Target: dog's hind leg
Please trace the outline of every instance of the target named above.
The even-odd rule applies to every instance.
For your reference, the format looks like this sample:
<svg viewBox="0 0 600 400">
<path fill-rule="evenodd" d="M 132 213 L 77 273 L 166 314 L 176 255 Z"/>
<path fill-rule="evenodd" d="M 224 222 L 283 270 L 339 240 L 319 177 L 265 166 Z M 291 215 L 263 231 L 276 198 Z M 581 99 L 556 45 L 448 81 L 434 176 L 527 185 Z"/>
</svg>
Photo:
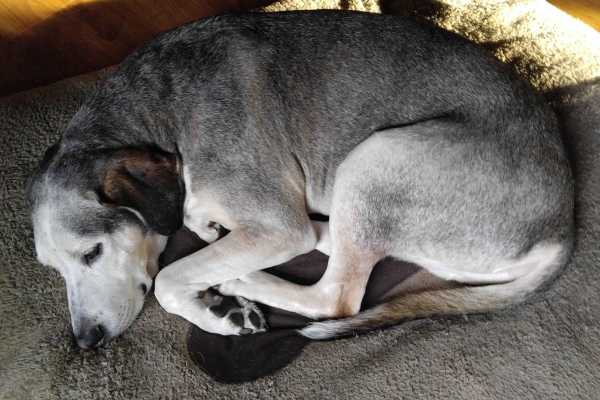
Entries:
<svg viewBox="0 0 600 400">
<path fill-rule="evenodd" d="M 372 267 L 380 259 L 388 255 L 419 264 L 441 278 L 477 286 L 414 295 L 345 320 L 319 322 L 302 331 L 307 337 L 320 338 L 342 335 L 407 319 L 427 316 L 490 311 L 518 303 L 533 293 L 565 264 L 570 247 L 572 201 L 563 189 L 567 175 L 555 169 L 536 164 L 529 148 L 508 149 L 492 140 L 474 140 L 465 126 L 453 121 L 434 120 L 375 133 L 354 149 L 337 169 L 329 219 L 330 260 L 323 278 L 313 286 L 301 287 L 261 273 L 224 283 L 224 294 L 233 294 L 315 318 L 332 318 L 355 315 L 358 311 Z M 521 164 L 513 165 L 512 158 L 521 155 L 526 158 Z M 549 158 L 548 164 L 559 162 Z"/>
<path fill-rule="evenodd" d="M 253 272 L 241 278 L 224 282 L 219 289 L 224 294 L 242 296 L 251 300 L 304 315 L 314 319 L 335 318 L 354 315 L 359 311 L 366 286 L 373 266 L 386 255 L 386 248 L 380 245 L 384 243 L 371 235 L 374 222 L 369 219 L 370 206 L 367 202 L 355 200 L 364 194 L 361 182 L 362 173 L 355 174 L 354 166 L 360 169 L 361 165 L 355 163 L 354 157 L 348 157 L 338 169 L 333 192 L 329 224 L 312 223 L 318 238 L 316 248 L 330 255 L 327 268 L 322 278 L 313 286 L 302 286 L 294 284 L 261 271 Z M 356 152 L 369 151 L 370 146 L 367 139 Z"/>
<path fill-rule="evenodd" d="M 340 208 L 337 215 L 342 217 L 340 222 L 335 218 L 329 222 L 311 221 L 317 237 L 316 249 L 330 256 L 327 268 L 323 276 L 316 284 L 309 286 L 298 285 L 263 271 L 256 271 L 236 279 L 227 281 L 219 285 L 219 292 L 226 295 L 243 297 L 264 304 L 300 314 L 314 319 L 333 318 L 355 315 L 359 311 L 364 293 L 372 268 L 386 254 L 381 248 L 362 246 L 364 232 L 367 227 L 364 221 L 348 218 L 352 210 Z"/>
<path fill-rule="evenodd" d="M 304 336 L 319 340 L 348 336 L 414 319 L 438 316 L 489 312 L 513 306 L 525 301 L 533 295 L 547 282 L 551 281 L 563 267 L 568 257 L 567 249 L 559 244 L 543 244 L 532 250 L 524 259 L 519 261 L 520 267 L 526 267 L 530 272 L 512 281 L 498 284 L 477 286 L 460 286 L 455 288 L 414 293 L 394 298 L 360 313 L 354 317 L 316 322 L 299 331 Z"/>
<path fill-rule="evenodd" d="M 223 294 L 242 296 L 254 301 L 301 314 L 314 319 L 335 318 L 355 315 L 359 311 L 366 286 L 373 267 L 380 259 L 386 256 L 389 245 L 382 237 L 382 227 L 381 216 L 388 212 L 388 208 L 376 209 L 387 206 L 371 199 L 371 189 L 380 185 L 387 185 L 380 176 L 373 176 L 369 174 L 380 175 L 376 168 L 369 168 L 378 158 L 373 156 L 373 142 L 376 148 L 382 141 L 369 138 L 352 151 L 337 169 L 328 224 L 312 223 L 318 238 L 316 248 L 329 254 L 330 258 L 324 276 L 312 286 L 300 286 L 261 271 L 253 272 L 240 278 L 224 282 L 219 289 Z"/>
<path fill-rule="evenodd" d="M 466 285 L 447 289 L 411 294 L 393 299 L 349 318 L 316 322 L 301 331 L 302 335 L 315 339 L 325 339 L 353 334 L 413 319 L 433 316 L 487 312 L 509 307 L 527 300 L 558 275 L 567 262 L 572 245 L 572 203 L 565 176 L 558 168 L 544 169 L 544 165 L 530 164 L 521 170 L 506 164 L 501 149 L 490 147 L 485 142 L 461 141 L 459 136 L 448 139 L 435 133 L 432 128 L 444 129 L 444 121 L 437 121 L 424 126 L 413 126 L 379 133 L 370 138 L 348 157 L 355 162 L 344 165 L 348 168 L 337 172 L 341 183 L 335 195 L 344 201 L 334 207 L 330 217 L 333 254 L 340 244 L 339 235 L 355 226 L 363 227 L 362 239 L 352 243 L 359 231 L 341 241 L 344 245 L 386 249 L 386 254 L 419 264 L 444 280 L 461 282 Z"/>
</svg>

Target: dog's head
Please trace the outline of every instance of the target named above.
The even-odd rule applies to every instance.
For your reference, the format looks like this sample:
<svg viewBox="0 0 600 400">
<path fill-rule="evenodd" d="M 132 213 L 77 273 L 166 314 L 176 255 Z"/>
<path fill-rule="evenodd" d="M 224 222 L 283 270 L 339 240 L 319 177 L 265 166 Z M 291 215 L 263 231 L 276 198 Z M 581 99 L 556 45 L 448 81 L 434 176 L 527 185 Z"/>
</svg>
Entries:
<svg viewBox="0 0 600 400">
<path fill-rule="evenodd" d="M 152 147 L 88 151 L 80 149 L 65 150 L 58 145 L 48 151 L 30 184 L 29 195 L 37 256 L 40 262 L 58 270 L 65 280 L 74 335 L 80 348 L 91 348 L 106 343 L 129 327 L 141 310 L 146 295 L 158 270 L 158 256 L 165 246 L 167 237 L 182 226 L 185 189 L 180 177 L 178 156 Z"/>
</svg>

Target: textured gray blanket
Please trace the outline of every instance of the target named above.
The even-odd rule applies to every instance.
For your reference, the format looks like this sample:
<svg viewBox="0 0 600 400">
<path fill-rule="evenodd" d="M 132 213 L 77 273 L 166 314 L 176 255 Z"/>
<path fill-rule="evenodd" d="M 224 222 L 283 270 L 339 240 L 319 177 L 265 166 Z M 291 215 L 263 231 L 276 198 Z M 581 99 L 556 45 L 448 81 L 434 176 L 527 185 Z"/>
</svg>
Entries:
<svg viewBox="0 0 600 400">
<path fill-rule="evenodd" d="M 289 0 L 273 5 L 270 10 L 318 8 L 347 8 L 397 13 L 430 21 L 481 43 L 535 84 L 555 107 L 563 128 L 577 182 L 576 215 L 577 244 L 573 257 L 563 277 L 536 301 L 513 310 L 491 315 L 416 321 L 355 338 L 310 344 L 298 359 L 277 373 L 250 383 L 227 385 L 215 382 L 192 363 L 184 343 L 189 324 L 178 317 L 166 314 L 151 298 L 132 328 L 118 339 L 98 351 L 83 352 L 73 343 L 64 287 L 61 276 L 35 262 L 32 234 L 24 194 L 27 178 L 45 150 L 55 140 L 85 96 L 102 80 L 107 71 L 66 81 L 35 91 L 0 100 L 0 309 L 0 399 L 91 398 L 396 398 L 419 399 L 449 398 L 484 399 L 596 399 L 600 397 L 600 105 L 600 34 L 558 11 L 543 0 L 339 1 Z"/>
</svg>

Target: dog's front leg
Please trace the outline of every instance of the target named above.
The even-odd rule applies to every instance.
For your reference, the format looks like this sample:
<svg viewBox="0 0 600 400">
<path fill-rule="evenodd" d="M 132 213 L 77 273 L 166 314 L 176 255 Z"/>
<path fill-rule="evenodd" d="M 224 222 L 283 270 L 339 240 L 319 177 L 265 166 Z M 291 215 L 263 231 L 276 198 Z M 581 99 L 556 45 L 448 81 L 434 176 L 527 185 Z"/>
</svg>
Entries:
<svg viewBox="0 0 600 400">
<path fill-rule="evenodd" d="M 220 285 L 220 293 L 231 296 L 240 296 L 244 298 L 274 307 L 297 313 L 313 319 L 334 318 L 355 315 L 359 310 L 366 285 L 371 270 L 374 264 L 385 255 L 376 251 L 366 251 L 355 246 L 337 246 L 332 250 L 332 241 L 329 224 L 325 222 L 312 221 L 313 228 L 317 236 L 318 241 L 315 248 L 324 253 L 331 256 L 324 276 L 316 283 L 310 286 L 299 285 L 285 280 L 263 271 L 254 271 L 237 279 L 229 280 Z M 345 236 L 337 234 L 338 241 Z"/>
<path fill-rule="evenodd" d="M 264 234 L 264 230 L 238 229 L 231 231 L 228 235 L 205 248 L 173 263 L 158 274 L 155 283 L 155 295 L 162 307 L 167 311 L 182 317 L 206 331 L 226 335 L 263 331 L 265 327 L 264 319 L 254 305 L 239 297 L 226 298 L 210 288 L 229 280 L 235 279 L 255 271 L 283 263 L 298 255 L 312 250 L 316 244 L 315 232 L 309 229 L 309 234 L 293 235 L 286 233 Z"/>
</svg>

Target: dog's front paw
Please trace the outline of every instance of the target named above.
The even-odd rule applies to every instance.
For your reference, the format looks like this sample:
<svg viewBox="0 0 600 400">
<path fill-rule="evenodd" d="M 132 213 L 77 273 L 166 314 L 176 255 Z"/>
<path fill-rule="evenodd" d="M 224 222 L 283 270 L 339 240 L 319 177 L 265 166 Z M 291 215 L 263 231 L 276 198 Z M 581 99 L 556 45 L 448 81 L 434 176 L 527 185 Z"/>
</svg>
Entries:
<svg viewBox="0 0 600 400">
<path fill-rule="evenodd" d="M 198 292 L 198 297 L 207 308 L 215 317 L 227 320 L 234 329 L 236 334 L 249 334 L 267 331 L 267 323 L 262 313 L 255 303 L 251 302 L 244 298 L 239 296 L 225 296 L 221 294 L 213 288 Z"/>
</svg>

